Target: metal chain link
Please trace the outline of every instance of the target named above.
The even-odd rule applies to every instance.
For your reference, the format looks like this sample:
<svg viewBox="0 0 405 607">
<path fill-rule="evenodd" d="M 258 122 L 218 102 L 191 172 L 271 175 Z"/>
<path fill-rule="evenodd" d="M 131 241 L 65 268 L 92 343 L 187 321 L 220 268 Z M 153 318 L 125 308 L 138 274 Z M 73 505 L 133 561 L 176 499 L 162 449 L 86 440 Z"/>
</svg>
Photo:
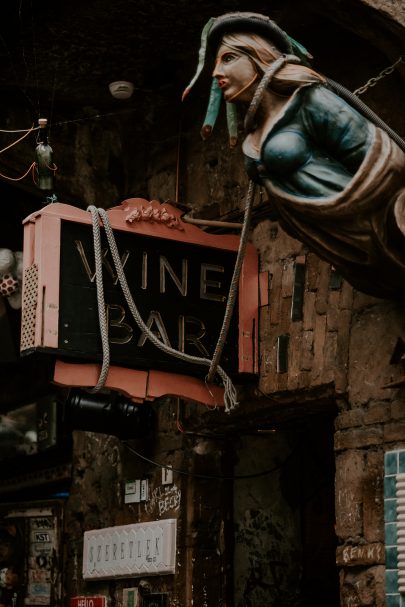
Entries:
<svg viewBox="0 0 405 607">
<path fill-rule="evenodd" d="M 370 78 L 365 85 L 355 90 L 353 94 L 358 96 L 362 94 L 372 87 L 376 85 L 380 80 L 394 72 L 396 66 L 401 63 L 405 63 L 405 59 L 401 56 L 395 63 L 388 67 L 384 69 L 375 77 Z"/>
</svg>

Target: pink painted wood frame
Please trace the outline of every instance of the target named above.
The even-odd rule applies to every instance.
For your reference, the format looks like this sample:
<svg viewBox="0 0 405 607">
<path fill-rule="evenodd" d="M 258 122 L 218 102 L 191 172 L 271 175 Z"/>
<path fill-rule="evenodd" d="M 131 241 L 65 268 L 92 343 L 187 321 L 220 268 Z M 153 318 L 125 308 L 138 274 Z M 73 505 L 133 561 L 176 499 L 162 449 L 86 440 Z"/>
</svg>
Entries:
<svg viewBox="0 0 405 607">
<path fill-rule="evenodd" d="M 91 216 L 88 212 L 63 203 L 53 203 L 24 219 L 24 273 L 35 264 L 38 270 L 36 314 L 32 348 L 58 349 L 58 328 L 61 221 L 69 221 L 91 225 Z M 238 251 L 240 237 L 232 235 L 212 235 L 191 224 L 181 221 L 182 211 L 169 204 L 137 198 L 124 200 L 119 206 L 107 210 L 111 226 L 115 230 L 203 246 L 225 251 Z M 223 405 L 223 389 L 212 384 L 208 386 L 202 380 L 184 375 L 154 371 L 140 371 L 111 366 L 105 386 L 121 391 L 136 401 L 153 399 L 166 394 L 172 394 L 210 405 Z M 239 287 L 238 373 L 258 374 L 258 312 L 259 282 L 257 253 L 252 245 L 248 243 L 242 269 Z M 57 361 L 54 379 L 57 384 L 73 386 L 94 386 L 98 379 L 99 365 L 90 363 L 69 363 Z M 24 280 L 23 289 L 23 319 L 26 285 Z"/>
</svg>

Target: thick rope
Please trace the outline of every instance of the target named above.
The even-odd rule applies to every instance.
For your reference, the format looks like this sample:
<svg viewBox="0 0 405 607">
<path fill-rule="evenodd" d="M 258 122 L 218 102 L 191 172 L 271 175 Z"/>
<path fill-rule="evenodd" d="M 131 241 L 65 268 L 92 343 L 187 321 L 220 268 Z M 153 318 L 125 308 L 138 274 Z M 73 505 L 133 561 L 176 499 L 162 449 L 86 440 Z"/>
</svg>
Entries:
<svg viewBox="0 0 405 607">
<path fill-rule="evenodd" d="M 217 344 L 214 352 L 207 379 L 208 382 L 212 382 L 214 376 L 224 347 L 229 328 L 236 299 L 238 292 L 238 286 L 244 258 L 250 224 L 250 220 L 253 203 L 255 188 L 255 184 L 251 179 L 246 197 L 245 211 L 238 252 L 233 274 L 229 290 L 228 299 L 222 326 Z"/>
<path fill-rule="evenodd" d="M 144 322 L 137 308 L 130 291 L 126 278 L 116 243 L 113 231 L 110 225 L 108 215 L 104 209 L 93 207 L 89 207 L 93 218 L 93 230 L 95 225 L 94 218 L 96 214 L 102 218 L 103 223 L 106 233 L 108 242 L 121 288 L 132 315 L 138 327 L 148 338 L 153 344 L 165 353 L 190 363 L 211 366 L 211 360 L 201 357 L 194 356 L 178 351 L 162 342 L 150 329 Z M 238 404 L 236 390 L 231 380 L 224 370 L 218 365 L 216 370 L 222 381 L 224 386 L 224 403 L 226 412 L 230 412 Z M 102 335 L 106 336 L 108 341 L 108 333 L 105 320 L 99 314 L 100 322 L 100 331 Z M 105 308 L 103 288 L 99 291 L 99 282 L 97 282 L 98 301 L 103 303 L 103 307 Z M 101 265 L 101 246 L 99 250 L 95 236 L 95 248 L 97 245 L 97 250 L 96 257 L 99 256 L 99 262 Z M 109 355 L 106 361 L 103 360 L 103 367 L 109 367 Z M 98 221 L 97 226 L 99 231 Z M 98 384 L 101 379 L 101 375 Z"/>
<path fill-rule="evenodd" d="M 270 64 L 257 87 L 251 102 L 245 116 L 244 125 L 245 131 L 249 133 L 253 129 L 254 119 L 263 97 L 263 96 L 273 77 L 286 63 L 300 63 L 300 59 L 294 55 L 283 55 Z"/>
<path fill-rule="evenodd" d="M 405 153 L 405 142 L 403 138 L 390 127 L 361 100 L 353 93 L 340 84 L 328 78 L 327 83 L 331 88 L 334 91 L 343 98 L 348 101 L 348 103 L 354 107 L 368 119 L 378 127 L 385 131 Z"/>
<path fill-rule="evenodd" d="M 106 314 L 102 270 L 102 258 L 100 228 L 98 212 L 96 206 L 89 206 L 87 210 L 91 213 L 93 230 L 93 240 L 95 257 L 96 283 L 99 324 L 103 355 L 102 366 L 97 384 L 92 388 L 88 390 L 91 392 L 99 392 L 104 386 L 108 374 L 110 363 L 110 356 L 108 332 L 108 326 Z"/>
</svg>

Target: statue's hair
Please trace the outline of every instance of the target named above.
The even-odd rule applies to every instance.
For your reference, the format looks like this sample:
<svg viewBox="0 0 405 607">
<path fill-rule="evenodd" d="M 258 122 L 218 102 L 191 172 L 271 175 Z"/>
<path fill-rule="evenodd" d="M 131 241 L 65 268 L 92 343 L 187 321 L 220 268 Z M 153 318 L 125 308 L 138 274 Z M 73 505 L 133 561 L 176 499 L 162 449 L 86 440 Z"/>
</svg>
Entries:
<svg viewBox="0 0 405 607">
<path fill-rule="evenodd" d="M 230 34 L 225 34 L 222 39 L 222 44 L 235 51 L 240 52 L 248 56 L 255 66 L 260 75 L 264 73 L 267 67 L 276 59 L 282 56 L 281 52 L 267 40 L 256 34 L 234 33 Z M 299 64 L 288 63 L 276 73 L 271 82 L 270 88 L 276 92 L 282 94 L 286 94 L 290 93 L 298 86 L 311 83 L 325 83 L 325 78 L 310 68 Z"/>
</svg>

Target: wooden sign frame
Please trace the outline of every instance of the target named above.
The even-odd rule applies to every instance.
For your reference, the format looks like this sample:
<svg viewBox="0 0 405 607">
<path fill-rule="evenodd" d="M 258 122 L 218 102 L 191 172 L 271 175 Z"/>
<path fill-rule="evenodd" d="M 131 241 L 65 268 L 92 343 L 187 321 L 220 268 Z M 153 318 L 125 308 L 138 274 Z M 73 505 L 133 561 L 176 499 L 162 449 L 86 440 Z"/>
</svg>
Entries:
<svg viewBox="0 0 405 607">
<path fill-rule="evenodd" d="M 61 385 L 87 387 L 96 385 L 100 370 L 99 360 L 70 361 L 61 348 L 60 298 L 61 294 L 61 235 L 66 222 L 82 225 L 91 226 L 91 213 L 66 204 L 56 202 L 29 216 L 24 222 L 24 267 L 21 348 L 22 355 L 38 352 L 54 354 L 56 358 L 54 382 Z M 197 245 L 196 251 L 207 250 L 220 254 L 234 253 L 235 257 L 239 246 L 239 237 L 232 235 L 213 235 L 180 219 L 183 212 L 169 204 L 134 197 L 107 211 L 111 227 L 116 235 L 125 233 L 135 237 L 147 237 L 151 242 L 161 246 L 172 241 L 188 247 Z M 105 387 L 117 390 L 138 402 L 155 399 L 164 395 L 174 395 L 211 405 L 223 405 L 223 389 L 215 384 L 207 385 L 201 375 L 201 370 L 197 374 L 168 372 L 163 368 L 138 369 L 123 365 L 111 364 Z M 258 307 L 259 285 L 257 253 L 252 245 L 248 243 L 240 279 L 237 306 L 238 321 L 237 344 L 232 345 L 238 355 L 236 374 L 256 374 L 258 370 Z M 206 284 L 214 292 L 218 283 L 207 279 Z"/>
</svg>

